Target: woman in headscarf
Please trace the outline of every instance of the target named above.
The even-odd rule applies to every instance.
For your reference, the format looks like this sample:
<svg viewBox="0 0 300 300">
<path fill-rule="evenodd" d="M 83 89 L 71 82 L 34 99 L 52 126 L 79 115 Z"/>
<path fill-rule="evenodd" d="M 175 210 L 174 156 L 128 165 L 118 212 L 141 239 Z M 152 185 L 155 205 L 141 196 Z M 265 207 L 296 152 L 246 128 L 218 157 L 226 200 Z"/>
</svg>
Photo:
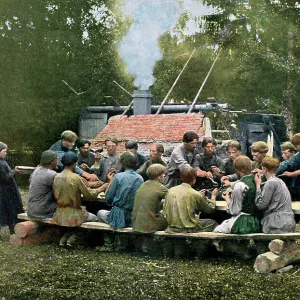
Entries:
<svg viewBox="0 0 300 300">
<path fill-rule="evenodd" d="M 14 232 L 14 227 L 17 222 L 18 216 L 17 218 L 18 213 L 22 213 L 23 211 L 22 201 L 14 176 L 19 171 L 16 167 L 13 171 L 5 160 L 7 155 L 7 145 L 1 142 L 0 143 L 0 227 L 8 225 L 11 234 L 15 233 Z"/>
</svg>

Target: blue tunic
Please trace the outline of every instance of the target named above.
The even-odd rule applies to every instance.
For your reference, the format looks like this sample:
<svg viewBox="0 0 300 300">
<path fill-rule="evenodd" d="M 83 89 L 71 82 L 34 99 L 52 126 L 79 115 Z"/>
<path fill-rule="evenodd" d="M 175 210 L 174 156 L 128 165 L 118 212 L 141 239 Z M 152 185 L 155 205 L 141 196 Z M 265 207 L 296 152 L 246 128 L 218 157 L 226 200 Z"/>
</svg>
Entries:
<svg viewBox="0 0 300 300">
<path fill-rule="evenodd" d="M 132 226 L 132 222 L 131 215 L 133 207 L 134 199 L 137 189 L 142 185 L 143 181 L 143 177 L 132 170 L 128 169 L 124 172 L 118 173 L 114 177 L 111 185 L 106 195 L 106 200 L 112 207 L 108 215 L 108 220 L 111 227 L 117 228 L 121 228 L 128 227 Z"/>
<path fill-rule="evenodd" d="M 57 153 L 58 157 L 58 169 L 55 171 L 60 172 L 62 172 L 64 168 L 61 162 L 61 160 L 65 153 L 66 153 L 70 151 L 76 154 L 77 156 L 77 149 L 75 146 L 71 149 L 65 148 L 63 145 L 61 140 L 60 140 L 51 146 L 49 150 L 51 150 Z M 82 175 L 83 171 L 82 169 L 77 166 L 75 171 L 77 174 Z"/>
<path fill-rule="evenodd" d="M 285 161 L 281 162 L 276 174 L 277 176 L 280 175 L 286 171 L 291 172 L 293 172 L 300 169 L 300 152 L 297 152 L 296 154 L 289 159 Z M 293 177 L 281 177 L 281 178 L 286 184 L 291 194 L 292 200 L 300 201 L 300 176 L 297 176 Z"/>
</svg>

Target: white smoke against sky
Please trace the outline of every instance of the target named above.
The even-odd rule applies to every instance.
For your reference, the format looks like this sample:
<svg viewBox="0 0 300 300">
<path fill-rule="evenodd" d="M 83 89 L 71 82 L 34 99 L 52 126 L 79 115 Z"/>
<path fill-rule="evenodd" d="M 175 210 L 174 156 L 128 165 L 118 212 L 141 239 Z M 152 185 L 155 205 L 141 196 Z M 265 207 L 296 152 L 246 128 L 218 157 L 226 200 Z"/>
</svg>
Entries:
<svg viewBox="0 0 300 300">
<path fill-rule="evenodd" d="M 176 24 L 179 18 L 184 11 L 188 11 L 191 20 L 197 17 L 213 13 L 214 8 L 205 6 L 200 2 L 196 0 L 125 0 L 125 4 L 122 10 L 124 14 L 129 15 L 133 18 L 133 23 L 127 34 L 119 46 L 120 54 L 122 58 L 127 65 L 127 72 L 135 76 L 135 86 L 144 89 L 148 89 L 154 82 L 154 78 L 152 74 L 155 62 L 162 57 L 159 47 L 158 42 L 159 37 L 167 31 L 171 31 Z M 195 23 L 190 25 L 185 34 L 193 34 L 201 29 Z"/>
</svg>

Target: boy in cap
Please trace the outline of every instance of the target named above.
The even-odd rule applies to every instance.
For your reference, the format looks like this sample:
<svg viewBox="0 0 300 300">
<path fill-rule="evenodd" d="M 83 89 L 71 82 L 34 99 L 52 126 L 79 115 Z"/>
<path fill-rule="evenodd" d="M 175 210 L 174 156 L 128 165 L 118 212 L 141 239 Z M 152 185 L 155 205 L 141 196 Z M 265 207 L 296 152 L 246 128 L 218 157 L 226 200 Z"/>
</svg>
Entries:
<svg viewBox="0 0 300 300">
<path fill-rule="evenodd" d="M 77 154 L 77 148 L 75 145 L 77 138 L 77 134 L 70 130 L 65 130 L 61 135 L 61 139 L 51 146 L 49 150 L 51 150 L 57 153 L 58 157 L 58 162 L 57 166 L 58 172 L 62 171 L 64 166 L 63 165 L 61 161 L 62 157 L 67 153 L 71 152 Z M 83 170 L 77 166 L 75 172 L 76 170 L 76 173 L 88 180 L 98 180 L 97 176 L 94 174 L 90 174 Z"/>
<path fill-rule="evenodd" d="M 54 179 L 57 174 L 55 170 L 57 166 L 58 161 L 58 157 L 57 153 L 51 150 L 47 150 L 42 153 L 39 166 L 35 170 L 30 177 L 29 181 L 30 181 L 28 201 L 27 208 L 27 213 L 29 217 L 37 218 L 40 219 L 51 218 L 55 212 L 57 207 L 52 188 Z"/>
</svg>

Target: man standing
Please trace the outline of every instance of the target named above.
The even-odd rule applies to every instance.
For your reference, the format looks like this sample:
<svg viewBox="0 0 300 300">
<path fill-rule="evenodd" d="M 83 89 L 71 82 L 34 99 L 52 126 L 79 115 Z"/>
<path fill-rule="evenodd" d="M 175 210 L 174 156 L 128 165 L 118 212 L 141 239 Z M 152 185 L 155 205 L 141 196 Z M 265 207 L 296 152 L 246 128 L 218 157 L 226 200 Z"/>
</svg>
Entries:
<svg viewBox="0 0 300 300">
<path fill-rule="evenodd" d="M 8 225 L 11 234 L 15 233 L 14 232 L 14 227 L 18 220 L 17 214 L 23 212 L 23 208 L 21 196 L 18 187 L 14 178 L 15 174 L 21 172 L 17 167 L 12 170 L 8 164 L 6 160 L 7 154 L 7 150 L 8 146 L 4 143 L 0 142 L 0 231 L 2 226 Z"/>
<path fill-rule="evenodd" d="M 51 150 L 47 150 L 42 153 L 39 166 L 35 170 L 30 177 L 29 196 L 28 195 L 27 213 L 29 217 L 38 218 L 40 219 L 51 218 L 56 211 L 57 205 L 53 192 L 53 188 L 52 188 L 54 179 L 57 174 L 54 170 L 56 169 L 58 161 L 57 153 Z"/>
<path fill-rule="evenodd" d="M 285 175 L 281 174 L 280 179 L 282 179 L 286 185 L 291 195 L 292 199 L 294 199 L 297 197 L 297 193 L 298 187 L 300 183 L 299 180 L 300 176 L 288 176 L 293 172 L 285 172 Z M 279 167 L 284 164 L 297 153 L 297 149 L 292 143 L 288 141 L 289 142 L 285 142 L 280 145 L 281 149 L 281 153 L 283 161 L 283 162 L 280 163 Z"/>
<path fill-rule="evenodd" d="M 63 166 L 61 162 L 61 160 L 63 156 L 66 152 L 72 152 L 76 154 L 77 150 L 75 145 L 77 138 L 77 137 L 76 133 L 70 130 L 65 130 L 61 135 L 61 139 L 51 146 L 49 150 L 51 150 L 57 153 L 58 157 L 58 170 L 60 173 L 63 169 Z"/>
<path fill-rule="evenodd" d="M 95 157 L 95 163 L 93 167 L 92 166 L 93 171 L 97 174 L 100 180 L 104 182 L 109 182 L 109 180 L 107 176 L 110 172 L 117 173 L 121 170 L 121 165 L 119 161 L 119 158 L 116 152 L 118 143 L 117 139 L 113 137 L 112 137 L 105 139 L 105 144 L 107 152 L 106 154 L 101 155 L 97 157 Z"/>
<path fill-rule="evenodd" d="M 176 147 L 171 154 L 170 161 L 166 170 L 165 187 L 170 188 L 181 184 L 180 171 L 186 166 L 190 166 L 194 168 L 197 172 L 197 176 L 205 176 L 206 172 L 202 172 L 199 167 L 199 164 L 196 158 L 197 153 L 196 148 L 199 138 L 198 134 L 192 131 L 188 131 L 183 135 L 182 144 Z"/>
<path fill-rule="evenodd" d="M 161 157 L 164 152 L 164 148 L 162 144 L 161 144 L 154 143 L 150 145 L 150 159 L 143 164 L 137 171 L 137 173 L 141 175 L 143 177 L 144 181 L 148 180 L 147 171 L 149 167 L 153 164 L 159 164 L 165 167 L 168 165 L 163 161 Z"/>
<path fill-rule="evenodd" d="M 297 153 L 297 148 L 290 142 L 285 142 L 280 145 L 281 149 L 281 152 L 283 160 L 286 161 L 292 157 Z"/>
</svg>

